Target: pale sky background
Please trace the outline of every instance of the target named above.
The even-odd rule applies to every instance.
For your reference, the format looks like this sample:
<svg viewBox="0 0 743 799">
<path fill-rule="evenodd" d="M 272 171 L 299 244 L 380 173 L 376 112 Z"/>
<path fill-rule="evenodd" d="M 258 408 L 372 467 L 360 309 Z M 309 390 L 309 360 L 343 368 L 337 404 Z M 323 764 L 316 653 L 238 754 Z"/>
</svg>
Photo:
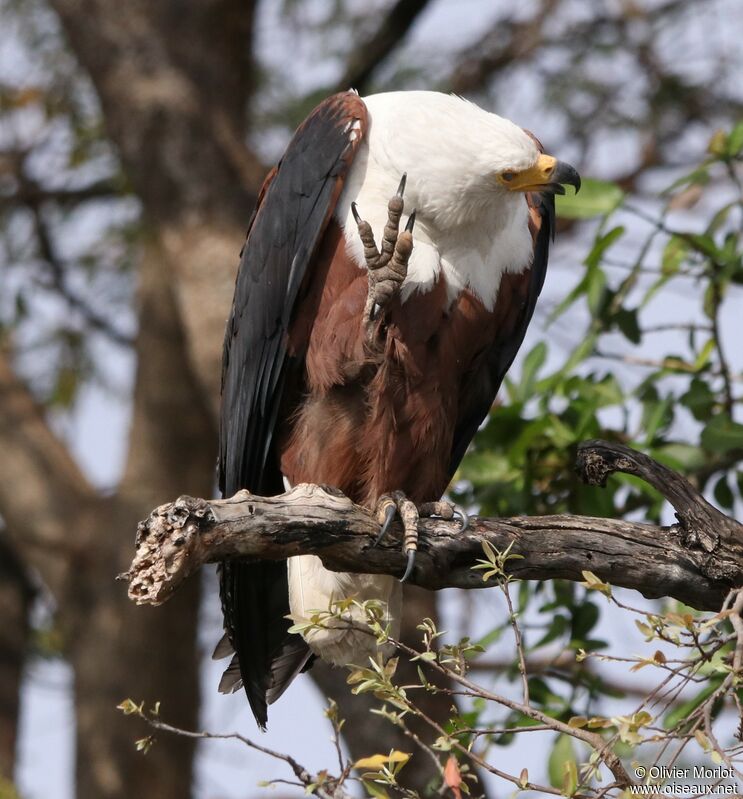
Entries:
<svg viewBox="0 0 743 799">
<path fill-rule="evenodd" d="M 243 693 L 225 697 L 215 691 L 223 665 L 208 658 L 221 629 L 219 605 L 214 595 L 203 607 L 200 635 L 203 651 L 203 727 L 216 732 L 238 731 L 263 744 L 291 754 L 311 771 L 336 765 L 330 727 L 322 715 L 324 701 L 307 676 L 299 677 L 276 706 L 271 707 L 268 734 L 258 733 Z M 72 671 L 61 661 L 35 661 L 28 665 L 24 687 L 17 783 L 25 799 L 73 799 L 73 715 L 71 695 Z M 72 415 L 56 420 L 57 429 L 65 436 L 92 481 L 103 488 L 115 485 L 123 459 L 129 416 L 128 391 L 132 381 L 133 359 L 129 353 L 98 339 L 96 355 L 105 368 L 111 390 L 96 385 L 85 390 Z M 289 775 L 287 768 L 232 742 L 209 742 L 199 748 L 195 797 L 199 799 L 240 799 L 266 792 L 255 787 L 258 780 Z M 438 0 L 418 21 L 406 46 L 395 57 L 401 61 L 440 47 L 443 39 L 454 52 L 488 28 L 498 4 L 480 0 Z M 276 12 L 278 4 L 263 2 L 257 26 L 258 57 L 268 69 L 290 70 L 300 92 L 336 77 L 337 66 L 319 59 L 311 47 L 296 46 L 295 32 L 288 31 Z M 686 31 L 683 42 L 675 41 L 668 45 L 684 49 L 684 69 L 704 70 L 704 53 L 713 38 L 715 48 L 729 49 L 729 58 L 740 63 L 741 3 L 737 0 L 706 3 L 706 25 Z M 581 259 L 587 249 L 574 242 L 558 242 L 554 250 L 541 304 L 543 311 L 562 299 L 582 274 Z M 560 132 L 533 106 L 534 93 L 526 80 L 504 99 L 507 108 L 492 108 L 536 132 L 546 143 Z M 638 144 L 630 137 L 599 143 L 584 172 L 608 177 L 619 172 Z M 597 628 L 615 653 L 642 652 L 645 646 L 631 619 L 611 612 Z M 521 355 L 546 336 L 553 347 L 549 364 L 559 364 L 562 348 L 577 344 L 583 330 L 582 324 L 559 325 L 545 334 L 543 312 L 531 327 Z M 528 733 L 512 748 L 495 750 L 495 757 L 528 766 L 533 779 L 544 778 L 545 742 Z M 697 316 L 699 298 L 691 285 L 686 293 L 662 292 L 651 305 L 656 322 Z M 474 635 L 485 633 L 504 619 L 504 602 L 496 591 L 487 591 L 470 598 L 469 617 L 476 619 Z M 15 71 L 27 56 L 0 32 L 0 75 Z M 442 627 L 456 632 L 463 608 L 455 591 L 444 594 Z M 728 301 L 722 331 L 729 342 L 740 342 L 743 325 L 734 303 Z M 643 342 L 643 356 L 667 351 L 670 337 Z M 77 247 L 95 229 L 95 217 L 78 220 Z M 269 135 L 260 144 L 265 157 L 276 156 L 280 137 Z M 642 373 L 617 366 L 618 377 L 638 380 Z M 610 348 L 615 351 L 631 351 L 629 343 L 618 335 Z M 737 371 L 743 370 L 743 355 L 739 347 L 731 353 Z M 705 142 L 690 137 L 687 150 L 701 152 Z M 211 572 L 203 577 L 213 594 L 216 582 Z M 697 210 L 678 218 L 678 222 L 693 223 Z M 380 725 L 380 742 L 384 734 L 384 723 L 371 716 L 369 723 Z M 291 67 L 284 56 L 291 46 Z M 515 693 L 519 686 L 498 686 Z M 643 602 L 638 595 L 631 596 L 634 605 Z M 581 3 L 575 2 L 576 16 L 581 14 Z M 338 680 L 345 679 L 344 670 L 338 670 Z M 570 152 L 558 154 L 570 161 Z M 49 314 L 57 307 L 50 302 Z"/>
</svg>

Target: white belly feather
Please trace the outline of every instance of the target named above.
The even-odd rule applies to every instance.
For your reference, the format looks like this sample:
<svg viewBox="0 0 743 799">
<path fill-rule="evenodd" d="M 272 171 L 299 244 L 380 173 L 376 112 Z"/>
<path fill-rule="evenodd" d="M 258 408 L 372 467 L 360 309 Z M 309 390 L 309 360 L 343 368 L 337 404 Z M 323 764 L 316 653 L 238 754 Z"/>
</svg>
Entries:
<svg viewBox="0 0 743 799">
<path fill-rule="evenodd" d="M 331 603 L 352 597 L 361 602 L 371 599 L 380 600 L 387 604 L 387 615 L 393 637 L 399 636 L 402 590 L 402 586 L 395 578 L 385 575 L 368 575 L 330 572 L 323 567 L 320 558 L 313 555 L 300 555 L 288 559 L 289 600 L 291 615 L 295 623 L 309 621 L 316 612 L 329 610 Z M 368 659 L 375 656 L 379 650 L 374 636 L 366 632 L 349 628 L 349 622 L 333 619 L 325 623 L 325 629 L 310 629 L 302 635 L 314 653 L 334 665 L 368 665 Z M 365 620 L 360 609 L 352 607 L 343 614 L 354 626 L 364 626 Z M 382 654 L 386 657 L 392 656 L 392 648 L 385 647 Z"/>
<path fill-rule="evenodd" d="M 287 562 L 290 614 L 295 623 L 309 622 L 315 613 L 330 610 L 332 603 L 352 597 L 360 601 L 379 600 L 387 604 L 387 621 L 390 625 L 392 637 L 399 637 L 402 600 L 402 586 L 395 578 L 385 575 L 369 575 L 332 572 L 324 568 L 319 557 L 312 555 L 290 557 Z M 303 636 L 315 654 L 333 665 L 367 665 L 369 657 L 375 657 L 379 650 L 374 636 L 366 632 L 349 628 L 348 622 L 334 619 L 324 623 L 324 629 L 310 629 Z M 355 626 L 364 626 L 365 620 L 360 609 L 352 607 L 343 616 Z M 393 647 L 383 647 L 382 654 L 386 657 L 393 655 Z M 284 484 L 287 491 L 292 487 L 284 476 Z"/>
</svg>

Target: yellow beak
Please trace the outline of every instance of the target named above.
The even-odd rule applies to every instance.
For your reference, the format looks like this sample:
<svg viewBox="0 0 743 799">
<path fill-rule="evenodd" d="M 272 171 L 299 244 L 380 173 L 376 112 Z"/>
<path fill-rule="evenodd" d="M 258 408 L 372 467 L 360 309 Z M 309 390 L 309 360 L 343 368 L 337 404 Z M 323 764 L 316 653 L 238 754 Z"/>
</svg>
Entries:
<svg viewBox="0 0 743 799">
<path fill-rule="evenodd" d="M 549 191 L 553 193 L 565 194 L 564 184 L 574 185 L 576 192 L 580 190 L 581 181 L 578 172 L 570 165 L 546 154 L 540 154 L 535 164 L 530 168 L 514 173 L 503 173 L 500 177 L 501 183 L 511 191 L 519 191 L 523 192 L 534 191 Z"/>
</svg>

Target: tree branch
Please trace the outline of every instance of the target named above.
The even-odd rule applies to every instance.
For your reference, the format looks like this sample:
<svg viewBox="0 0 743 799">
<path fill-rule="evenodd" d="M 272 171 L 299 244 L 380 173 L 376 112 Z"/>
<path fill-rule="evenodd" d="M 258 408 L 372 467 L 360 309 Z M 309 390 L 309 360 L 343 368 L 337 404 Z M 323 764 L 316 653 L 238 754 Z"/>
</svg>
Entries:
<svg viewBox="0 0 743 799">
<path fill-rule="evenodd" d="M 81 187 L 65 188 L 47 188 L 24 176 L 23 181 L 13 193 L 5 195 L 0 195 L 0 209 L 12 207 L 29 205 L 36 206 L 49 202 L 65 207 L 82 203 L 90 200 L 113 199 L 122 197 L 122 187 L 110 180 L 104 180 Z"/>
<path fill-rule="evenodd" d="M 347 67 L 337 86 L 337 92 L 353 88 L 360 92 L 365 91 L 374 72 L 387 58 L 394 49 L 399 46 L 416 20 L 429 4 L 431 0 L 397 0 L 384 19 L 381 25 L 367 41 L 354 47 Z"/>
<path fill-rule="evenodd" d="M 461 532 L 458 523 L 421 519 L 418 555 L 411 582 L 428 589 L 489 587 L 473 567 L 484 558 L 483 543 L 514 556 L 506 560 L 505 571 L 521 579 L 584 579 L 582 572 L 587 569 L 613 585 L 636 589 L 648 597 L 671 596 L 700 609 L 718 609 L 730 588 L 743 584 L 743 526 L 713 508 L 684 478 L 644 455 L 618 444 L 591 440 L 579 448 L 578 467 L 584 480 L 597 486 L 615 471 L 637 475 L 659 489 L 676 510 L 679 524 L 667 527 L 625 521 L 568 515 L 472 520 L 468 529 Z M 239 556 L 281 559 L 300 554 L 316 554 L 330 570 L 401 575 L 405 562 L 399 546 L 400 528 L 395 531 L 396 539 L 374 548 L 373 542 L 380 528 L 369 512 L 333 490 L 304 483 L 277 497 L 257 497 L 243 490 L 230 499 L 209 501 L 183 497 L 152 512 L 149 519 L 139 524 L 134 562 L 125 576 L 129 581 L 129 596 L 138 603 L 158 604 L 166 600 L 185 578 L 202 564 Z"/>
<path fill-rule="evenodd" d="M 482 89 L 494 73 L 515 62 L 525 60 L 544 47 L 543 27 L 548 24 L 561 0 L 542 0 L 535 14 L 527 20 L 500 19 L 478 40 L 464 50 L 448 82 L 448 90 L 457 94 L 471 93 Z"/>
<path fill-rule="evenodd" d="M 85 299 L 69 287 L 66 277 L 66 267 L 55 246 L 52 232 L 44 217 L 41 207 L 31 201 L 28 206 L 31 211 L 34 231 L 36 235 L 40 255 L 47 266 L 52 288 L 66 301 L 70 308 L 78 313 L 89 327 L 105 335 L 112 341 L 117 344 L 128 347 L 134 345 L 134 339 L 118 328 L 107 316 L 100 313 L 90 306 Z"/>
</svg>

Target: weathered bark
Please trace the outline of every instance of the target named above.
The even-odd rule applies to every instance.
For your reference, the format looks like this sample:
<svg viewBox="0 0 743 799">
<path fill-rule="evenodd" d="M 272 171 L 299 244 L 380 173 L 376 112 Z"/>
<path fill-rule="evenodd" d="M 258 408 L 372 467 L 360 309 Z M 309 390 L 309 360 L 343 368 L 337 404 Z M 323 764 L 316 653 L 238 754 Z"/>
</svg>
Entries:
<svg viewBox="0 0 743 799">
<path fill-rule="evenodd" d="M 35 591 L 27 569 L 18 556 L 4 531 L 0 530 L 0 607 L 2 611 L 2 624 L 0 628 L 0 779 L 12 780 L 14 767 L 19 709 L 19 695 L 23 668 L 28 646 L 29 626 L 29 614 Z"/>
<path fill-rule="evenodd" d="M 743 585 L 743 525 L 716 510 L 682 477 L 644 455 L 621 445 L 591 440 L 579 448 L 578 468 L 585 482 L 602 486 L 610 474 L 621 471 L 639 476 L 661 491 L 676 509 L 678 524 L 668 527 L 578 516 L 524 517 L 508 519 L 472 519 L 464 532 L 455 521 L 421 520 L 417 563 L 411 581 L 431 590 L 444 587 L 483 588 L 496 583 L 483 581 L 482 572 L 472 568 L 485 559 L 484 541 L 495 551 L 517 556 L 503 561 L 503 570 L 522 579 L 584 579 L 586 570 L 615 585 L 635 588 L 648 597 L 672 596 L 701 609 L 718 609 L 731 588 Z M 159 604 L 169 598 L 183 580 L 204 562 L 238 556 L 277 558 L 310 553 L 320 556 L 327 568 L 339 571 L 400 574 L 406 564 L 399 547 L 400 528 L 382 546 L 373 546 L 379 526 L 368 512 L 334 490 L 304 484 L 279 497 L 262 498 L 241 491 L 231 499 L 211 502 L 185 497 L 156 509 L 138 528 L 135 559 L 128 573 L 130 598 L 139 603 Z M 376 751 L 381 730 L 369 714 L 375 700 L 338 692 L 338 671 L 318 663 L 313 674 L 321 689 L 335 698 L 350 730 L 349 745 L 353 759 Z M 415 628 L 422 618 L 436 616 L 433 594 L 408 585 L 402 640 L 415 648 L 421 635 Z M 427 758 L 418 758 L 418 770 L 406 774 L 406 785 L 425 795 L 438 783 L 435 764 Z M 423 691 L 414 699 L 426 716 L 445 726 L 449 710 L 436 696 Z M 414 745 L 401 729 L 384 726 L 385 746 L 406 750 Z M 416 665 L 401 657 L 397 670 L 402 685 L 417 683 Z M 411 731 L 424 741 L 431 737 L 427 725 L 411 720 Z"/>
<path fill-rule="evenodd" d="M 638 475 L 659 489 L 676 509 L 679 523 L 670 527 L 571 515 L 472 520 L 464 532 L 455 521 L 421 520 L 417 561 L 410 582 L 426 588 L 478 588 L 490 586 L 473 567 L 483 560 L 485 541 L 496 551 L 518 556 L 505 560 L 504 571 L 522 579 L 583 579 L 583 570 L 591 571 L 612 584 L 638 590 L 648 597 L 671 596 L 700 609 L 717 609 L 731 588 L 743 585 L 743 525 L 716 510 L 682 477 L 644 455 L 618 444 L 586 442 L 579 451 L 579 464 L 585 481 L 601 485 L 613 471 Z M 130 597 L 138 603 L 162 603 L 200 564 L 237 556 L 280 559 L 299 554 L 317 554 L 326 568 L 336 571 L 399 574 L 405 569 L 398 538 L 373 547 L 378 525 L 369 512 L 338 493 L 305 483 L 278 497 L 263 498 L 241 491 L 231 499 L 211 502 L 185 497 L 156 509 L 139 527 L 136 556 L 128 574 Z"/>
</svg>

